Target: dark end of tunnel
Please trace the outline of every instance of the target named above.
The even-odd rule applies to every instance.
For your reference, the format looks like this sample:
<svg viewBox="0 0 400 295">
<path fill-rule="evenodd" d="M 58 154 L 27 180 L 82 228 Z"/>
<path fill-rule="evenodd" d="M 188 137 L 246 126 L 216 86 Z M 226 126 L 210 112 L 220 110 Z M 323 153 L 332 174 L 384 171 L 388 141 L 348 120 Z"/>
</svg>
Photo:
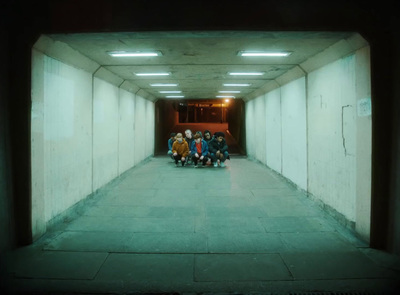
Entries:
<svg viewBox="0 0 400 295">
<path fill-rule="evenodd" d="M 160 100 L 156 102 L 155 111 L 155 156 L 166 155 L 168 149 L 167 142 L 170 137 L 170 133 L 184 133 L 188 128 L 194 133 L 199 130 L 203 134 L 205 130 L 209 130 L 212 134 L 218 131 L 225 132 L 225 138 L 229 147 L 229 151 L 231 155 L 245 155 L 245 124 L 244 101 L 240 99 L 232 100 L 228 103 L 224 103 L 220 100 L 192 100 L 182 101 Z"/>
</svg>

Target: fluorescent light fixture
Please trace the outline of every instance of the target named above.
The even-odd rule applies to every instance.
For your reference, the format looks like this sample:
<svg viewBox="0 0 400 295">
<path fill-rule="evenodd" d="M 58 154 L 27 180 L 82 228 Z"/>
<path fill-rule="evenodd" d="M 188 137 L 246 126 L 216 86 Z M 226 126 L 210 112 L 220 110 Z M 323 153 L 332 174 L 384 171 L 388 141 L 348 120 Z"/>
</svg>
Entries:
<svg viewBox="0 0 400 295">
<path fill-rule="evenodd" d="M 218 98 L 235 98 L 235 96 L 223 95 L 219 96 L 215 96 Z"/>
<path fill-rule="evenodd" d="M 182 91 L 159 91 L 159 93 L 182 93 Z"/>
<path fill-rule="evenodd" d="M 150 86 L 155 87 L 171 87 L 178 86 L 178 84 L 176 83 L 152 83 L 154 84 L 150 84 Z"/>
<path fill-rule="evenodd" d="M 271 52 L 253 51 L 240 51 L 239 54 L 239 56 L 258 57 L 286 57 L 290 55 L 292 53 L 290 52 Z"/>
<path fill-rule="evenodd" d="M 132 52 L 126 51 L 109 51 L 111 52 L 107 52 L 110 56 L 117 57 L 149 57 L 156 56 L 160 56 L 163 54 L 159 51 L 144 52 L 136 51 Z"/>
<path fill-rule="evenodd" d="M 179 96 L 181 95 L 169 95 L 171 96 L 166 96 L 166 98 L 184 98 L 184 96 L 183 95 Z"/>
<path fill-rule="evenodd" d="M 227 74 L 232 75 L 240 75 L 251 76 L 255 76 L 264 75 L 264 72 L 230 72 Z"/>
<path fill-rule="evenodd" d="M 220 93 L 240 93 L 240 91 L 236 90 L 232 90 L 228 91 L 217 91 Z"/>
<path fill-rule="evenodd" d="M 223 86 L 232 87 L 246 87 L 251 85 L 252 84 L 246 83 L 238 83 L 240 84 L 236 83 L 232 83 L 234 84 L 223 84 Z"/>
<path fill-rule="evenodd" d="M 170 75 L 170 73 L 135 73 L 136 76 L 166 76 Z"/>
</svg>

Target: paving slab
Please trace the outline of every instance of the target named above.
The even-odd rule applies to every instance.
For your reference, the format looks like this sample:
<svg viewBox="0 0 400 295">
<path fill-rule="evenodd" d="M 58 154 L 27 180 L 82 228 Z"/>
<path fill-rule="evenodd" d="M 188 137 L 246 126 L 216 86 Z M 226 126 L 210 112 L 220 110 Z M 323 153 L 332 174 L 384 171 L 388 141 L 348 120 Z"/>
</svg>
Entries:
<svg viewBox="0 0 400 295">
<path fill-rule="evenodd" d="M 210 254 L 206 255 L 200 254 L 195 254 L 195 281 L 254 281 L 277 280 L 291 280 L 293 278 L 279 254 Z"/>
<path fill-rule="evenodd" d="M 356 250 L 354 246 L 341 237 L 341 235 L 336 232 L 301 232 L 299 233 L 280 233 L 282 240 L 285 244 L 287 248 L 282 249 L 281 253 L 289 252 L 296 253 L 301 256 L 303 252 L 309 253 L 311 252 L 316 254 L 323 252 L 329 253 L 338 252 L 352 252 Z"/>
<path fill-rule="evenodd" d="M 299 216 L 291 217 L 286 216 L 284 217 L 265 217 L 259 218 L 264 227 L 266 232 L 273 233 L 285 233 L 308 232 L 323 232 L 327 231 L 331 232 L 335 230 L 333 226 L 325 219 L 322 217 L 297 217 Z"/>
<path fill-rule="evenodd" d="M 288 266 L 295 279 L 341 279 L 374 278 L 381 278 L 396 279 L 396 273 L 388 269 L 381 267 L 374 263 L 362 253 L 357 251 L 353 251 L 349 252 L 317 253 L 313 252 L 305 253 L 282 253 L 281 256 Z"/>
<path fill-rule="evenodd" d="M 43 248 L 44 250 L 61 251 L 95 252 L 126 252 L 130 250 L 133 233 L 100 231 L 98 232 L 72 231 L 65 231 L 45 244 Z"/>
<path fill-rule="evenodd" d="M 284 186 L 286 187 L 272 188 L 251 188 L 252 195 L 255 197 L 262 197 L 260 198 L 269 197 L 274 197 L 293 196 L 297 196 L 305 194 L 301 192 L 295 188 L 288 186 Z"/>
<path fill-rule="evenodd" d="M 206 206 L 205 208 L 206 216 L 209 217 L 218 217 L 222 216 L 227 217 L 247 217 L 251 218 L 258 217 L 262 217 L 266 216 L 266 211 L 261 208 L 253 206 L 239 206 L 235 204 L 236 206 L 233 206 L 229 204 L 226 206 Z"/>
<path fill-rule="evenodd" d="M 137 232 L 194 232 L 194 218 L 135 218 L 113 217 L 102 217 L 100 222 L 97 217 L 81 216 L 81 217 L 71 222 L 66 228 L 67 231 L 92 231 Z"/>
<path fill-rule="evenodd" d="M 207 236 L 203 233 L 134 233 L 128 247 L 129 251 L 140 253 L 208 253 L 207 240 Z"/>
<path fill-rule="evenodd" d="M 15 277 L 27 278 L 66 279 L 78 280 L 89 279 L 93 279 L 108 255 L 108 253 L 82 252 L 47 251 L 38 251 L 33 255 L 22 258 L 22 256 L 12 260 L 8 267 L 8 271 L 14 274 Z"/>
<path fill-rule="evenodd" d="M 194 262 L 194 254 L 118 254 L 110 254 L 99 271 L 95 279 L 97 281 L 115 281 L 138 282 L 162 282 L 166 283 L 179 281 L 182 282 L 193 282 Z"/>
<path fill-rule="evenodd" d="M 210 253 L 278 253 L 287 246 L 283 243 L 279 234 L 261 233 L 251 233 L 223 232 L 214 234 L 210 233 L 208 235 L 208 249 Z"/>
<path fill-rule="evenodd" d="M 225 232 L 248 233 L 266 233 L 258 217 L 208 217 L 203 219 L 196 219 L 196 232 L 221 233 Z"/>
</svg>

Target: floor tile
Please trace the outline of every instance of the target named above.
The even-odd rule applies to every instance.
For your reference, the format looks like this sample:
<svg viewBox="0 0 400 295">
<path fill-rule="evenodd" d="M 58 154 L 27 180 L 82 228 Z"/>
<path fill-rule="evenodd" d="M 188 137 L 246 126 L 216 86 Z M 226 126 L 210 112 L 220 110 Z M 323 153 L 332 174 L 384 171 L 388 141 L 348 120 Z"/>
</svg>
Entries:
<svg viewBox="0 0 400 295">
<path fill-rule="evenodd" d="M 123 281 L 152 282 L 165 282 L 174 281 L 193 282 L 194 258 L 193 254 L 118 254 L 110 254 L 98 273 L 95 280 L 112 281 L 116 280 Z"/>
<path fill-rule="evenodd" d="M 321 217 L 289 217 L 265 217 L 260 219 L 260 220 L 267 232 L 274 233 L 284 232 L 288 233 L 305 232 L 315 232 L 330 231 L 334 231 L 334 228 L 330 225 L 328 221 Z"/>
<path fill-rule="evenodd" d="M 200 223 L 196 222 L 196 232 L 221 233 L 227 232 L 248 233 L 265 233 L 265 231 L 259 219 L 260 218 L 248 217 L 208 217 L 199 221 L 203 221 Z"/>
<path fill-rule="evenodd" d="M 53 251 L 40 251 L 28 258 L 20 259 L 17 258 L 10 262 L 10 271 L 15 274 L 16 277 L 27 278 L 65 279 L 73 279 L 77 280 L 88 279 L 93 279 L 108 255 L 108 253 L 69 252 Z"/>
<path fill-rule="evenodd" d="M 291 252 L 296 253 L 300 255 L 305 252 L 310 253 L 308 252 L 318 253 L 325 252 L 329 253 L 336 252 L 350 252 L 355 250 L 356 248 L 352 245 L 343 239 L 338 233 L 334 232 L 313 232 L 309 233 L 280 233 L 282 240 L 288 248 L 282 249 L 282 253 L 286 252 Z"/>
<path fill-rule="evenodd" d="M 202 233 L 134 233 L 128 245 L 128 251 L 140 253 L 207 253 L 207 236 Z"/>
<path fill-rule="evenodd" d="M 43 247 L 44 250 L 65 251 L 110 252 L 120 252 L 129 251 L 130 243 L 132 239 L 132 233 L 122 232 L 108 232 L 104 231 L 94 232 L 85 232 L 81 231 L 77 232 L 73 231 L 66 231 L 54 238 Z"/>
<path fill-rule="evenodd" d="M 104 231 L 127 232 L 194 232 L 194 218 L 134 218 L 112 217 L 104 217 L 100 220 L 95 217 L 82 216 L 68 225 L 66 229 L 69 231 Z"/>
<path fill-rule="evenodd" d="M 277 280 L 291 280 L 292 277 L 279 254 L 210 254 L 206 255 L 200 254 L 195 254 L 195 281 L 254 281 Z"/>
<path fill-rule="evenodd" d="M 278 253 L 286 247 L 283 243 L 281 239 L 279 234 L 259 233 L 251 233 L 223 232 L 215 234 L 209 233 L 208 236 L 208 251 L 211 253 Z"/>
<path fill-rule="evenodd" d="M 395 278 L 396 274 L 390 270 L 380 267 L 374 263 L 364 255 L 357 251 L 350 252 L 316 253 L 312 252 L 306 253 L 283 253 L 282 257 L 288 266 L 291 272 L 296 280 L 309 279 L 345 279 L 368 278 Z"/>
</svg>

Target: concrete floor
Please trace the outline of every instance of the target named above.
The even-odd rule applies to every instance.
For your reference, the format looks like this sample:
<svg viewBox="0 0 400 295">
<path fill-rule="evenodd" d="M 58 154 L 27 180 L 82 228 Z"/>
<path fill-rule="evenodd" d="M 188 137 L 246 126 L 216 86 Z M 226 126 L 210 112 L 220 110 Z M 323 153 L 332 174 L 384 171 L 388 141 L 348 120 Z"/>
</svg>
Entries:
<svg viewBox="0 0 400 295">
<path fill-rule="evenodd" d="M 387 293 L 398 290 L 400 277 L 400 263 L 399 258 L 370 248 L 333 219 L 303 193 L 263 165 L 240 156 L 233 156 L 225 168 L 204 167 L 196 169 L 192 166 L 178 167 L 166 156 L 152 158 L 130 170 L 75 208 L 74 213 L 60 223 L 56 223 L 52 230 L 33 245 L 15 250 L 6 256 L 8 292 L 17 292 L 33 294 L 121 294 L 166 292 L 191 293 L 254 293 L 283 294 L 324 292 Z"/>
</svg>

